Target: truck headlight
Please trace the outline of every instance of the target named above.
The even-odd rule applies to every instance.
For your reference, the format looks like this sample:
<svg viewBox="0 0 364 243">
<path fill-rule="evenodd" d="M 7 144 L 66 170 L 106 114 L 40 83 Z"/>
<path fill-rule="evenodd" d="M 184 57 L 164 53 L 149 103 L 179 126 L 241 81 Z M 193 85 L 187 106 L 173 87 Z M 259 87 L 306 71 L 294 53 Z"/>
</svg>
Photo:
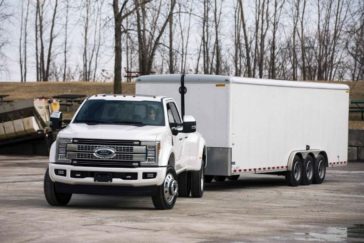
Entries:
<svg viewBox="0 0 364 243">
<path fill-rule="evenodd" d="M 140 144 L 146 146 L 146 160 L 141 162 L 140 165 L 143 166 L 158 166 L 158 158 L 160 150 L 160 142 L 143 142 Z"/>
<path fill-rule="evenodd" d="M 57 141 L 57 149 L 56 162 L 67 163 L 71 163 L 71 160 L 67 158 L 67 145 L 72 143 L 72 139 L 70 138 L 58 138 Z"/>
</svg>

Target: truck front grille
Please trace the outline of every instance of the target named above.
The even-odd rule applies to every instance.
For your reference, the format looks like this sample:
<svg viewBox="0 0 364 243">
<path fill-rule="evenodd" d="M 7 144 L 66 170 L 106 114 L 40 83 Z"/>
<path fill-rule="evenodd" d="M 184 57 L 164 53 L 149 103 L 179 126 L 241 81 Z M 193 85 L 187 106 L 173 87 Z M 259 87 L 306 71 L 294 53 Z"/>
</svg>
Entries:
<svg viewBox="0 0 364 243">
<path fill-rule="evenodd" d="M 115 167 L 135 167 L 139 165 L 139 162 L 146 161 L 147 159 L 147 150 L 146 146 L 142 146 L 139 141 L 107 140 L 76 139 L 73 139 L 73 143 L 67 145 L 67 159 L 71 160 L 73 165 L 78 166 L 93 166 L 108 167 L 106 166 Z M 97 154 L 95 154 L 98 149 L 110 149 L 114 151 L 113 155 L 109 157 L 101 157 Z"/>
</svg>

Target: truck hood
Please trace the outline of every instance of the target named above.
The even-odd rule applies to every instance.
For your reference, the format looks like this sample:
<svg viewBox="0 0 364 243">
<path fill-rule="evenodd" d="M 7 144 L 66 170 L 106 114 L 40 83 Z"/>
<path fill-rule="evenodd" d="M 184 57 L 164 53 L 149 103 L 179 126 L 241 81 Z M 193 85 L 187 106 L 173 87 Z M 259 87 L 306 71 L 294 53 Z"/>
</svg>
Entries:
<svg viewBox="0 0 364 243">
<path fill-rule="evenodd" d="M 58 135 L 59 137 L 74 138 L 99 139 L 124 140 L 136 140 L 155 141 L 159 141 L 167 130 L 167 128 L 162 126 L 140 126 L 120 125 L 107 125 L 103 124 L 97 125 L 77 124 L 73 123 L 68 125 L 65 129 L 61 130 Z"/>
</svg>

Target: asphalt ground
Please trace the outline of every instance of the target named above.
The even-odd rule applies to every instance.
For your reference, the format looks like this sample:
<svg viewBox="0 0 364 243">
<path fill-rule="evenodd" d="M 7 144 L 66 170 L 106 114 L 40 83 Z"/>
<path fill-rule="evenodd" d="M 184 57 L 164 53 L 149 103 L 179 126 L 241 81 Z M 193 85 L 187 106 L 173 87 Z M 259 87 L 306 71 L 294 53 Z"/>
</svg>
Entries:
<svg viewBox="0 0 364 243">
<path fill-rule="evenodd" d="M 162 211 L 155 210 L 150 197 L 130 197 L 108 196 L 74 195 L 68 207 L 51 207 L 46 202 L 43 193 L 43 176 L 47 166 L 47 158 L 31 156 L 0 156 L 0 242 L 171 242 L 320 242 L 364 242 L 364 163 L 351 163 L 346 167 L 328 169 L 325 181 L 322 185 L 299 186 L 295 188 L 286 186 L 284 178 L 279 176 L 257 175 L 246 175 L 238 181 L 218 182 L 207 184 L 203 199 L 185 198 L 178 198 L 174 209 Z"/>
</svg>

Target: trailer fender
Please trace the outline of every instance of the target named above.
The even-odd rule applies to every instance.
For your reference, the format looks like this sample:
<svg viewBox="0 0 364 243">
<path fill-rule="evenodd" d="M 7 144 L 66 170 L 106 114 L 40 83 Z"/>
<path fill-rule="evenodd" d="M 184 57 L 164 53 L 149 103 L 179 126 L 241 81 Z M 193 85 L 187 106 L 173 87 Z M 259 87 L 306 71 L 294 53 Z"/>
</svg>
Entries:
<svg viewBox="0 0 364 243">
<path fill-rule="evenodd" d="M 308 155 L 312 155 L 315 160 L 320 153 L 324 153 L 326 156 L 326 152 L 321 150 L 317 150 L 315 149 L 313 150 L 296 150 L 291 152 L 288 161 L 287 166 L 287 170 L 290 171 L 292 170 L 292 166 L 293 162 L 295 156 L 298 155 L 303 159 L 305 159 Z"/>
</svg>

